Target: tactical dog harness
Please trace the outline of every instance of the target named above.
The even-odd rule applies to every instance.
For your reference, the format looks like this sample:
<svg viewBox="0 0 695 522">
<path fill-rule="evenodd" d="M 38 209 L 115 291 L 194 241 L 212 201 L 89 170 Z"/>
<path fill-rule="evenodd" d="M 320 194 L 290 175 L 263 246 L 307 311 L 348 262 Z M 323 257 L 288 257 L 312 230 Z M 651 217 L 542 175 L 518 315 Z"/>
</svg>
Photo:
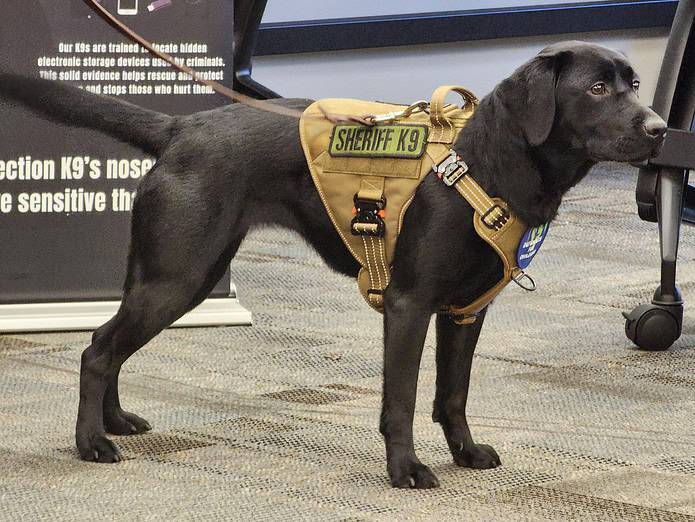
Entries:
<svg viewBox="0 0 695 522">
<path fill-rule="evenodd" d="M 511 212 L 504 200 L 489 197 L 468 173 L 468 166 L 451 147 L 478 105 L 478 99 L 469 91 L 459 86 L 443 86 L 434 91 L 431 102 L 422 101 L 408 106 L 348 99 L 324 99 L 309 105 L 300 121 L 301 141 L 313 180 L 331 220 L 346 247 L 362 267 L 358 276 L 358 286 L 368 304 L 383 313 L 383 293 L 390 280 L 392 262 L 403 219 L 418 186 L 430 172 L 434 171 L 443 183 L 459 192 L 475 211 L 473 221 L 475 232 L 497 252 L 503 263 L 503 277 L 471 303 L 463 307 L 453 304 L 445 309 L 459 325 L 473 323 L 480 312 L 513 280 L 529 291 L 535 289 L 533 282 L 523 271 L 537 251 L 547 231 L 547 225 L 531 229 Z M 339 124 L 316 116 L 327 113 L 342 114 L 365 114 L 370 126 L 349 122 Z M 453 90 L 464 99 L 464 106 L 445 105 L 445 96 Z"/>
</svg>

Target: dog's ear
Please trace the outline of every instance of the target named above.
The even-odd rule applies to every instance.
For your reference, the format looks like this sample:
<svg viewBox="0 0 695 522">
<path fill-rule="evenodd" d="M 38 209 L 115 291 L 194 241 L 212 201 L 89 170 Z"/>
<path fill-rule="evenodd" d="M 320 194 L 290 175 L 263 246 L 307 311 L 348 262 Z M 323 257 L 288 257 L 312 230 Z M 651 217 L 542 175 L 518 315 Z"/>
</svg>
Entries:
<svg viewBox="0 0 695 522">
<path fill-rule="evenodd" d="M 532 146 L 537 146 L 546 141 L 552 129 L 556 113 L 555 90 L 558 76 L 563 63 L 567 58 L 569 51 L 557 51 L 550 48 L 545 50 L 515 71 L 512 75 L 501 83 L 497 91 L 502 102 L 512 114 L 522 129 L 528 143 Z"/>
</svg>

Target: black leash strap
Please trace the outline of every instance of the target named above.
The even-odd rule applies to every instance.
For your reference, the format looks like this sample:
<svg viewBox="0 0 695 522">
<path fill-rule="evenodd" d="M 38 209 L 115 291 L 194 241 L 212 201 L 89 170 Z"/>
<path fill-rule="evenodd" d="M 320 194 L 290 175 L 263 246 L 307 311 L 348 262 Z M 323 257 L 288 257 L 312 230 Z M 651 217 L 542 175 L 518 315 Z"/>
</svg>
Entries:
<svg viewBox="0 0 695 522">
<path fill-rule="evenodd" d="M 168 63 L 176 69 L 189 75 L 195 81 L 209 87 L 218 93 L 242 104 L 260 110 L 298 119 L 302 117 L 304 112 L 270 103 L 266 101 L 256 99 L 227 87 L 218 82 L 203 78 L 188 66 L 179 63 L 170 55 L 157 49 L 154 45 L 119 20 L 96 0 L 82 0 L 112 27 L 132 41 L 146 49 L 154 56 Z M 334 123 L 353 122 L 368 125 L 374 125 L 367 117 L 328 114 L 324 112 L 323 117 Z"/>
</svg>

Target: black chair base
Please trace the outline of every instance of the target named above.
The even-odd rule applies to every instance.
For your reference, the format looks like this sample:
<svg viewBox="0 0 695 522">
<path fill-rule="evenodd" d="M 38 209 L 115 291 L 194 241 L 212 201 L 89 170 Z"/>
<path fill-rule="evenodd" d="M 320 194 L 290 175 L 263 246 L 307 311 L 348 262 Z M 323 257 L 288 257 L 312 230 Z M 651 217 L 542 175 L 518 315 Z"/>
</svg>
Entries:
<svg viewBox="0 0 695 522">
<path fill-rule="evenodd" d="M 640 168 L 636 195 L 639 217 L 644 220 L 658 223 L 661 249 L 661 283 L 655 293 L 651 304 L 640 305 L 628 314 L 624 314 L 626 321 L 626 334 L 638 347 L 648 350 L 662 350 L 668 348 L 680 337 L 682 329 L 683 303 L 680 291 L 676 285 L 676 266 L 681 222 L 695 224 L 695 188 L 688 185 L 689 168 L 695 168 L 695 135 L 692 131 L 695 112 L 695 0 L 680 0 L 676 13 L 659 77 L 653 107 L 668 123 L 669 129 L 661 154 Z"/>
</svg>

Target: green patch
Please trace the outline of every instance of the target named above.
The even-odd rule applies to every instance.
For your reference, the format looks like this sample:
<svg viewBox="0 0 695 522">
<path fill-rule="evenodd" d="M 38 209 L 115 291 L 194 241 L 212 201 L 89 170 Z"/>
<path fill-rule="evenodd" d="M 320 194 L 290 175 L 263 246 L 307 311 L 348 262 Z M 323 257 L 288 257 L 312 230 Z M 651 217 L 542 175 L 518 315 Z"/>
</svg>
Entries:
<svg viewBox="0 0 695 522">
<path fill-rule="evenodd" d="M 356 124 L 339 124 L 334 127 L 329 147 L 329 154 L 334 157 L 361 157 L 418 159 L 425 153 L 428 131 L 428 127 L 424 125 L 387 125 L 367 126 Z"/>
</svg>

